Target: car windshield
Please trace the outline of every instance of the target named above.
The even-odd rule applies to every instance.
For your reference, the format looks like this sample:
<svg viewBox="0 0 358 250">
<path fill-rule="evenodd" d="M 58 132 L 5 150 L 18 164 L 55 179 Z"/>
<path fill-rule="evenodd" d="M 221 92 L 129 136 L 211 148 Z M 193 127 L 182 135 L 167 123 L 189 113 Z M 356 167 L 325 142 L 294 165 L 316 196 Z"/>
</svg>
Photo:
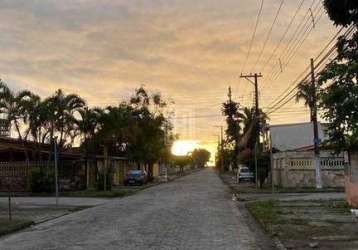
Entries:
<svg viewBox="0 0 358 250">
<path fill-rule="evenodd" d="M 248 173 L 249 171 L 249 169 L 248 168 L 244 168 L 239 171 L 242 173 Z"/>
<path fill-rule="evenodd" d="M 135 170 L 137 171 L 131 171 L 127 174 L 130 176 L 138 176 L 142 175 L 142 172 L 139 170 Z"/>
</svg>

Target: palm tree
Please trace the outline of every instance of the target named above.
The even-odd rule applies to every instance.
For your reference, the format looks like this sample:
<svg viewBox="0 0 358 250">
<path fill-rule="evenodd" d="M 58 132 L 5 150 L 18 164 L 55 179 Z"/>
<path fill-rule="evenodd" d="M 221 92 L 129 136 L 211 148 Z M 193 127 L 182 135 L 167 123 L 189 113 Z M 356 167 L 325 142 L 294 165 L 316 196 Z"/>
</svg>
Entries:
<svg viewBox="0 0 358 250">
<path fill-rule="evenodd" d="M 49 139 L 50 142 L 53 138 L 54 134 L 59 134 L 58 144 L 60 148 L 64 147 L 66 143 L 67 139 L 73 140 L 78 135 L 74 126 L 75 124 L 75 113 L 85 106 L 85 102 L 82 98 L 75 94 L 65 95 L 60 88 L 54 95 L 45 99 L 43 105 L 47 108 L 47 113 L 44 113 L 43 121 L 48 129 L 50 138 Z"/>
<path fill-rule="evenodd" d="M 93 139 L 98 128 L 99 124 L 100 113 L 101 114 L 102 114 L 102 110 L 98 108 L 92 109 L 87 108 L 89 107 L 84 107 L 84 108 L 77 110 L 80 115 L 81 119 L 77 120 L 76 121 L 77 126 L 79 131 L 83 136 L 82 146 L 83 145 L 84 145 L 85 155 L 85 162 L 86 182 L 86 186 L 88 189 L 89 185 L 89 166 L 88 162 L 89 152 L 89 144 L 91 139 Z"/>
<path fill-rule="evenodd" d="M 0 114 L 5 114 L 7 122 L 10 130 L 13 126 L 17 133 L 18 139 L 23 145 L 24 149 L 25 156 L 27 164 L 29 163 L 29 156 L 27 151 L 25 147 L 25 141 L 27 141 L 28 136 L 30 132 L 29 128 L 25 129 L 23 133 L 21 130 L 21 125 L 27 125 L 28 123 L 31 111 L 31 105 L 34 101 L 40 98 L 31 92 L 26 90 L 15 93 L 0 79 Z"/>
<path fill-rule="evenodd" d="M 107 180 L 109 167 L 108 160 L 109 155 L 113 152 L 122 152 L 125 150 L 129 143 L 133 141 L 136 133 L 136 125 L 133 114 L 133 108 L 129 105 L 125 103 L 121 103 L 120 105 L 116 107 L 110 106 L 103 110 L 98 112 L 98 130 L 96 133 L 96 138 L 100 144 L 103 148 L 104 157 L 105 161 L 103 171 L 103 180 L 104 190 L 108 189 L 107 188 Z"/>
<path fill-rule="evenodd" d="M 315 87 L 308 83 L 303 82 L 298 85 L 298 91 L 296 95 L 296 102 L 303 100 L 306 107 L 308 106 L 310 109 L 310 120 L 312 123 L 313 119 L 313 111 L 315 103 L 314 104 Z"/>
<path fill-rule="evenodd" d="M 243 135 L 241 139 L 241 144 L 243 144 L 248 145 L 251 150 L 254 146 L 256 139 L 256 134 L 255 129 L 259 124 L 261 128 L 264 123 L 265 125 L 268 118 L 268 117 L 266 113 L 264 113 L 260 108 L 259 113 L 259 117 L 257 120 L 256 116 L 256 112 L 255 108 L 251 108 L 245 107 L 242 111 L 240 116 L 242 120 L 243 128 Z M 261 132 L 261 129 L 258 131 Z M 242 141 L 246 141 L 245 143 Z"/>
<path fill-rule="evenodd" d="M 24 136 L 21 130 L 21 123 L 25 123 L 27 120 L 27 104 L 26 106 L 27 101 L 27 97 L 31 97 L 33 94 L 27 90 L 15 93 L 0 79 L 0 114 L 5 114 L 7 122 L 10 126 L 10 130 L 13 126 L 17 133 L 19 141 L 22 141 Z M 26 138 L 26 133 L 25 136 Z"/>
</svg>

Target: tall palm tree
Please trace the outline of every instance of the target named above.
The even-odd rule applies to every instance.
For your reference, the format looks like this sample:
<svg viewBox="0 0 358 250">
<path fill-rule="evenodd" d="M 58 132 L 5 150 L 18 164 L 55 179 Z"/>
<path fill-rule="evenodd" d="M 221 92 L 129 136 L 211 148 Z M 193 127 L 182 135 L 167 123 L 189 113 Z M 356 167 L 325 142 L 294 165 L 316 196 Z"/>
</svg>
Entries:
<svg viewBox="0 0 358 250">
<path fill-rule="evenodd" d="M 26 90 L 15 93 L 0 79 L 0 114 L 4 114 L 6 116 L 7 124 L 9 125 L 9 129 L 14 128 L 17 134 L 18 140 L 23 144 L 26 161 L 29 164 L 29 157 L 28 152 L 25 147 L 25 142 L 30 132 L 28 128 L 23 131 L 21 130 L 21 126 L 24 125 L 28 127 L 28 123 L 30 114 L 31 107 L 31 103 L 39 97 L 30 92 Z"/>
<path fill-rule="evenodd" d="M 102 110 L 98 108 L 90 109 L 88 107 L 84 107 L 84 108 L 77 110 L 80 115 L 80 119 L 76 120 L 77 127 L 79 131 L 83 137 L 82 145 L 84 146 L 85 154 L 85 162 L 86 182 L 86 186 L 88 189 L 89 185 L 89 164 L 88 160 L 89 156 L 89 146 L 90 140 L 94 139 L 95 133 L 98 129 L 99 123 L 100 114 L 102 114 Z"/>
<path fill-rule="evenodd" d="M 21 142 L 26 135 L 24 136 L 21 130 L 21 124 L 26 123 L 28 118 L 27 107 L 28 102 L 27 98 L 32 98 L 33 94 L 29 91 L 25 90 L 17 93 L 13 92 L 0 78 L 0 114 L 4 114 L 9 125 L 11 130 L 12 126 L 17 133 L 18 138 Z"/>
<path fill-rule="evenodd" d="M 63 92 L 60 88 L 53 96 L 49 97 L 44 100 L 44 105 L 48 111 L 44 118 L 49 131 L 49 142 L 53 139 L 54 134 L 59 134 L 58 144 L 60 148 L 64 147 L 66 143 L 67 139 L 73 140 L 73 138 L 77 135 L 75 132 L 75 113 L 85 106 L 85 102 L 82 98 L 75 94 L 71 94 L 67 95 L 63 93 Z"/>
<path fill-rule="evenodd" d="M 313 119 L 313 111 L 315 103 L 314 102 L 315 88 L 312 84 L 304 82 L 298 85 L 298 91 L 296 95 L 296 102 L 303 100 L 306 107 L 308 106 L 310 110 L 310 120 L 312 123 Z"/>
<path fill-rule="evenodd" d="M 241 142 L 241 144 L 245 144 L 249 146 L 249 148 L 253 149 L 256 139 L 256 135 L 255 128 L 259 123 L 262 128 L 262 125 L 266 124 L 266 122 L 268 119 L 268 117 L 266 113 L 264 113 L 260 108 L 259 112 L 259 116 L 260 117 L 256 118 L 256 111 L 254 107 L 252 108 L 245 107 L 242 111 L 241 113 L 241 117 L 243 126 L 243 131 L 242 142 L 243 140 L 247 141 L 245 143 Z M 261 132 L 261 129 L 258 131 Z"/>
</svg>

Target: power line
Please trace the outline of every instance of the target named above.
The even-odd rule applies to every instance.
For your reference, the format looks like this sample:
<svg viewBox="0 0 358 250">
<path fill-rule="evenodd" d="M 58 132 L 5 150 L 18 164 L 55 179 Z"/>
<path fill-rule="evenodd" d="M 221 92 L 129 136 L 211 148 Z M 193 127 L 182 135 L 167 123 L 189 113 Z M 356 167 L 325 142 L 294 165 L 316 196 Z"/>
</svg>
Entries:
<svg viewBox="0 0 358 250">
<path fill-rule="evenodd" d="M 283 41 L 288 33 L 298 14 L 302 7 L 305 1 L 306 0 L 301 0 L 301 1 L 298 6 L 290 22 L 280 39 L 277 45 L 271 54 L 268 58 L 269 59 L 265 61 L 264 68 L 265 69 L 275 54 L 278 49 L 281 45 Z"/>
<path fill-rule="evenodd" d="M 262 12 L 264 1 L 265 0 L 261 0 L 261 4 L 259 10 L 256 20 L 255 26 L 254 29 L 250 42 L 248 52 L 247 52 L 245 61 L 242 67 L 241 72 L 243 72 L 245 70 L 247 62 L 249 58 L 251 52 L 252 46 L 254 42 L 257 30 L 260 20 L 260 19 Z"/>
<path fill-rule="evenodd" d="M 294 57 L 305 41 L 313 30 L 314 29 L 313 26 L 308 26 L 311 27 L 307 29 L 308 31 L 305 35 L 302 40 L 298 41 L 298 42 L 296 45 L 292 47 L 293 49 L 287 52 L 288 53 L 286 57 L 287 57 L 287 61 L 284 64 L 283 68 L 286 68 Z M 273 81 L 274 80 L 277 79 L 277 78 L 281 71 L 279 69 L 278 72 L 272 76 Z M 316 22 L 317 23 L 320 21 L 324 13 L 324 11 L 322 11 Z M 324 8 L 322 7 L 320 10 L 321 10 Z"/>
<path fill-rule="evenodd" d="M 292 88 L 292 85 L 288 86 L 288 88 L 277 98 L 269 105 L 273 109 L 281 103 L 297 88 L 299 83 L 304 81 L 309 76 L 309 72 L 307 73 L 305 72 L 309 71 L 309 67 L 299 75 L 294 82 L 293 87 L 295 88 L 291 89 L 291 91 L 290 88 Z M 335 43 L 334 46 L 330 48 L 328 52 L 323 56 L 317 64 L 316 63 L 315 69 L 319 68 L 323 63 L 327 61 L 331 55 L 335 52 L 336 47 Z M 330 46 L 335 39 L 342 32 L 341 28 L 336 34 L 323 49 L 318 55 L 315 59 L 316 60 L 317 60 L 322 56 L 324 51 Z M 349 27 L 346 31 L 344 35 L 346 37 L 352 34 L 354 27 Z M 305 75 L 305 77 L 300 82 L 299 79 Z M 286 96 L 282 98 L 280 98 L 284 95 Z M 289 91 L 286 95 L 285 95 L 287 91 Z M 271 104 L 275 103 L 273 106 Z"/>
<path fill-rule="evenodd" d="M 292 51 L 297 52 L 298 49 L 307 38 L 309 33 L 313 30 L 313 25 L 311 25 L 310 18 L 311 9 L 313 5 L 314 1 L 313 1 L 311 6 L 307 11 L 301 22 L 300 22 L 292 36 L 287 44 L 278 57 L 280 61 L 281 62 L 285 61 L 291 54 Z M 320 11 L 322 10 L 323 6 L 319 9 L 318 8 L 320 4 L 319 2 L 318 2 L 313 11 L 316 13 L 313 15 L 313 19 L 314 18 L 318 16 Z M 274 72 L 275 63 L 271 68 L 271 74 L 269 74 L 269 81 L 275 74 L 275 70 Z M 279 73 L 281 69 L 281 66 L 278 70 Z M 288 66 L 286 65 L 286 63 L 284 67 Z"/>
<path fill-rule="evenodd" d="M 281 0 L 281 2 L 277 11 L 274 19 L 268 33 L 267 34 L 266 38 L 263 45 L 258 57 L 254 65 L 257 65 L 259 62 L 261 58 L 263 53 L 265 50 L 267 43 L 269 40 L 271 36 L 272 32 L 277 20 L 283 5 L 285 0 Z"/>
</svg>

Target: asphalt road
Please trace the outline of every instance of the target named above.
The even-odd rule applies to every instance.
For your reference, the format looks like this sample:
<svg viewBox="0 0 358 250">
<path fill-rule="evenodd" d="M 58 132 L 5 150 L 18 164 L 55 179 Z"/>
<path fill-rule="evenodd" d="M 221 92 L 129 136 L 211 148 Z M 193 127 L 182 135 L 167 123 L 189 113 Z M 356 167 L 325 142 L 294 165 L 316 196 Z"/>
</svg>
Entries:
<svg viewBox="0 0 358 250">
<path fill-rule="evenodd" d="M 231 199 L 232 197 L 228 189 L 222 182 L 213 170 L 207 169 L 165 184 L 159 185 L 143 191 L 135 195 L 120 199 L 116 199 L 100 206 L 75 213 L 44 223 L 35 226 L 29 229 L 0 239 L 0 250 L 43 250 L 64 249 L 68 250 L 129 249 L 143 250 L 152 249 L 206 249 L 224 250 L 237 249 L 243 250 L 260 249 L 267 249 L 258 238 L 256 228 L 251 224 L 245 211 L 239 209 L 237 203 Z"/>
</svg>

